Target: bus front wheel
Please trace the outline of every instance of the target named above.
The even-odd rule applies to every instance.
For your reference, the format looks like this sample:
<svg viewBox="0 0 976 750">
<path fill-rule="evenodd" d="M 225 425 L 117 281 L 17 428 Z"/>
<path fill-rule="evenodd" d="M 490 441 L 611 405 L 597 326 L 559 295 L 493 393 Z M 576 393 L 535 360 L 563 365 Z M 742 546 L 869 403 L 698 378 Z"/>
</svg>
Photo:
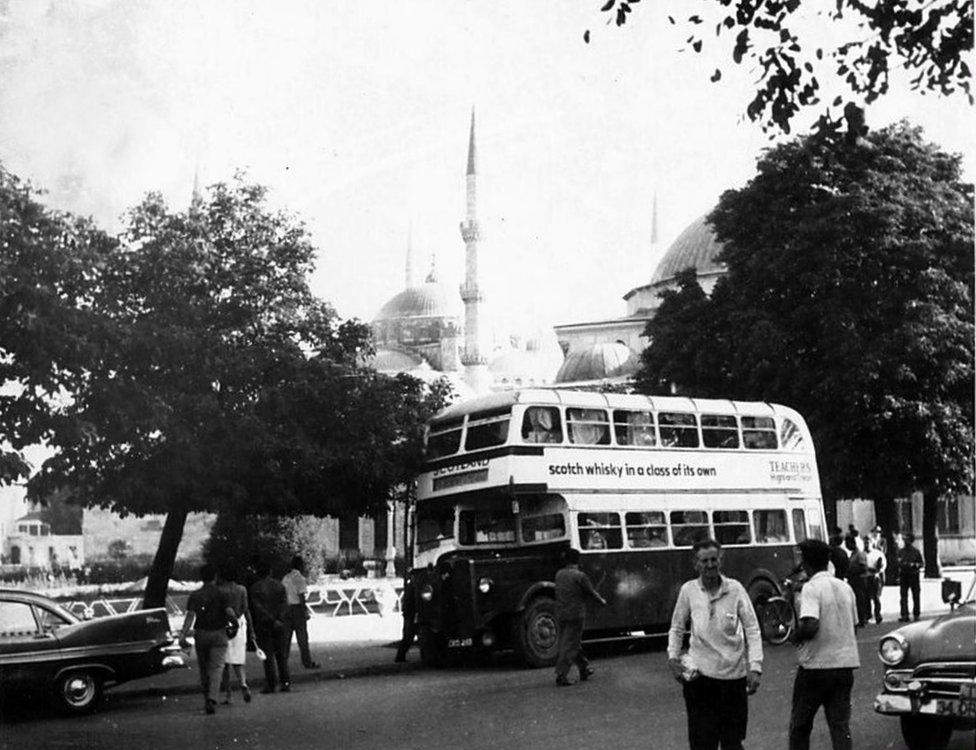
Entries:
<svg viewBox="0 0 976 750">
<path fill-rule="evenodd" d="M 515 621 L 515 645 L 522 659 L 531 667 L 544 667 L 554 665 L 558 654 L 559 628 L 554 600 L 548 597 L 539 597 L 532 601 Z"/>
</svg>

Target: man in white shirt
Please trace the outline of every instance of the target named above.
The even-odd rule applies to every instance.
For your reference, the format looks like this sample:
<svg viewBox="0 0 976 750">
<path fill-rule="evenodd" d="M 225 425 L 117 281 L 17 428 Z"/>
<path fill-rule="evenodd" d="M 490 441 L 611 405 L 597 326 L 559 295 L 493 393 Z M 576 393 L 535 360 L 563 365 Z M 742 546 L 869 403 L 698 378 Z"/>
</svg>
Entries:
<svg viewBox="0 0 976 750">
<path fill-rule="evenodd" d="M 851 696 L 854 669 L 860 666 L 854 627 L 858 619 L 854 592 L 848 584 L 829 574 L 827 570 L 830 553 L 829 547 L 822 541 L 810 539 L 798 544 L 804 569 L 810 577 L 800 592 L 799 623 L 796 636 L 798 667 L 794 685 L 792 708 L 789 730 L 789 750 L 808 750 L 810 735 L 816 713 L 822 705 L 830 733 L 833 750 L 850 750 L 852 743 L 850 730 Z"/>
<path fill-rule="evenodd" d="M 873 607 L 875 622 L 879 624 L 883 621 L 881 610 L 881 596 L 885 580 L 885 574 L 887 562 L 885 554 L 876 537 L 872 536 L 868 541 L 866 555 L 868 575 L 867 580 L 869 605 Z M 875 528 L 880 532 L 880 527 Z"/>
<path fill-rule="evenodd" d="M 310 669 L 317 669 L 321 666 L 313 660 L 309 648 L 307 625 L 309 615 L 306 602 L 307 586 L 303 558 L 296 555 L 292 560 L 292 568 L 281 580 L 285 588 L 288 607 L 286 627 L 286 651 L 290 650 L 291 634 L 294 633 L 298 645 L 303 666 Z"/>
<path fill-rule="evenodd" d="M 749 597 L 741 583 L 721 575 L 721 546 L 717 541 L 709 539 L 696 542 L 693 551 L 698 578 L 686 582 L 679 592 L 672 619 L 668 644 L 669 667 L 676 680 L 682 684 L 688 718 L 689 743 L 691 750 L 714 750 L 720 745 L 723 750 L 741 750 L 746 733 L 748 716 L 748 696 L 758 689 L 761 678 L 763 654 L 759 624 Z M 681 648 L 686 629 L 690 631 L 689 651 L 682 659 Z"/>
</svg>

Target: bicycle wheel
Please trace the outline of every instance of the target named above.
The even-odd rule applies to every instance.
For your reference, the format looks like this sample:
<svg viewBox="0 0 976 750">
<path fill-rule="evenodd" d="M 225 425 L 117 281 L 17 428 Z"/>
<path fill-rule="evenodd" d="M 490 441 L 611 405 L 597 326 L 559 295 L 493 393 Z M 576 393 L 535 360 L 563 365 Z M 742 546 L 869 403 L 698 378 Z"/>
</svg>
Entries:
<svg viewBox="0 0 976 750">
<path fill-rule="evenodd" d="M 795 619 L 792 605 L 782 597 L 776 596 L 768 599 L 762 607 L 759 617 L 763 639 L 774 645 L 778 645 L 787 642 L 792 635 L 795 627 Z"/>
</svg>

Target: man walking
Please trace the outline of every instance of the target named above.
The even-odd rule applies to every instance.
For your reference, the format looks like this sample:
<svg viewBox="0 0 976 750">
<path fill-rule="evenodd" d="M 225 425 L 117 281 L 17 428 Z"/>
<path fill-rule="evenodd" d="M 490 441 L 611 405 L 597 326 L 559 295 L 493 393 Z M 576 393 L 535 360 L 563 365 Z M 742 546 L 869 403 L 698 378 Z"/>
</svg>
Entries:
<svg viewBox="0 0 976 750">
<path fill-rule="evenodd" d="M 845 539 L 845 544 L 851 552 L 848 569 L 848 582 L 855 596 L 857 617 L 856 626 L 860 628 L 866 625 L 869 616 L 868 579 L 867 559 L 863 549 L 863 543 L 859 537 Z"/>
<path fill-rule="evenodd" d="M 309 646 L 307 624 L 309 614 L 306 602 L 307 589 L 304 562 L 301 556 L 297 555 L 292 558 L 291 569 L 283 578 L 282 583 L 286 591 L 288 608 L 286 623 L 286 654 L 290 647 L 293 632 L 299 648 L 302 665 L 309 669 L 317 669 L 321 666 L 312 660 Z"/>
<path fill-rule="evenodd" d="M 920 616 L 920 572 L 924 564 L 921 552 L 914 545 L 914 535 L 907 532 L 904 536 L 904 545 L 898 555 L 900 603 L 900 622 L 908 622 L 908 593 L 911 591 L 913 602 L 912 612 L 914 620 L 918 620 Z"/>
<path fill-rule="evenodd" d="M 677 681 L 682 684 L 687 713 L 690 750 L 741 750 L 748 723 L 748 696 L 758 689 L 761 679 L 763 655 L 759 623 L 749 597 L 741 583 L 721 575 L 721 546 L 715 539 L 697 541 L 693 547 L 695 567 L 700 576 L 687 582 L 680 589 L 672 618 L 668 643 L 669 668 Z M 690 631 L 689 649 L 685 657 L 680 656 L 685 632 Z"/>
<path fill-rule="evenodd" d="M 226 627 L 229 620 L 236 620 L 236 615 L 231 602 L 227 596 L 217 585 L 217 572 L 214 566 L 205 563 L 199 572 L 203 586 L 190 594 L 186 607 L 186 613 L 179 641 L 181 648 L 188 648 L 187 638 L 192 628 L 194 637 L 202 690 L 205 698 L 205 713 L 215 714 L 221 678 L 226 660 L 228 645 Z"/>
<path fill-rule="evenodd" d="M 800 620 L 796 635 L 798 666 L 794 687 L 789 733 L 789 750 L 808 750 L 813 721 L 819 709 L 823 705 L 833 750 L 849 750 L 852 746 L 850 723 L 853 671 L 860 666 L 855 633 L 855 624 L 858 617 L 854 593 L 850 586 L 827 572 L 830 553 L 828 546 L 822 541 L 810 539 L 799 543 L 802 566 L 810 578 L 800 591 L 799 616 Z"/>
<path fill-rule="evenodd" d="M 394 661 L 398 663 L 406 662 L 406 656 L 416 637 L 416 616 L 415 585 L 412 574 L 407 572 L 401 599 L 401 613 L 403 618 L 401 638 Z"/>
<path fill-rule="evenodd" d="M 286 639 L 287 628 L 285 622 L 288 616 L 287 595 L 283 584 L 272 576 L 270 563 L 261 561 L 255 565 L 255 571 L 260 577 L 250 588 L 251 605 L 256 644 L 266 657 L 263 663 L 265 678 L 265 684 L 262 693 L 273 693 L 279 685 L 281 692 L 290 692 L 290 676 L 288 664 L 288 643 Z"/>
<path fill-rule="evenodd" d="M 581 647 L 581 635 L 583 630 L 586 600 L 593 600 L 602 606 L 606 604 L 605 600 L 595 589 L 588 576 L 579 569 L 580 551 L 570 548 L 563 553 L 564 565 L 555 575 L 556 612 L 559 625 L 558 655 L 556 665 L 556 686 L 567 686 L 572 684 L 567 677 L 572 663 L 577 663 L 580 681 L 585 681 L 594 673 Z"/>
</svg>

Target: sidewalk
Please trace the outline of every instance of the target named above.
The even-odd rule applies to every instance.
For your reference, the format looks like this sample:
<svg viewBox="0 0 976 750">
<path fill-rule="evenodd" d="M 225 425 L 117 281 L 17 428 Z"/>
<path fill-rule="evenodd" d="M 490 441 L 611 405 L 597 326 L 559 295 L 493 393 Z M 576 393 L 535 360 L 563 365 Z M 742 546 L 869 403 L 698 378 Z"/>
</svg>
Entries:
<svg viewBox="0 0 976 750">
<path fill-rule="evenodd" d="M 389 675 L 416 670 L 420 665 L 419 652 L 415 644 L 409 653 L 407 664 L 397 664 L 393 661 L 401 634 L 402 619 L 399 613 L 391 613 L 384 616 L 376 614 L 327 617 L 313 617 L 309 622 L 310 649 L 314 658 L 322 667 L 318 670 L 308 670 L 301 667 L 296 644 L 292 644 L 290 665 L 293 685 L 310 682 L 370 675 Z M 125 684 L 109 691 L 109 695 L 146 696 L 182 695 L 196 693 L 199 687 L 195 656 L 191 651 L 187 660 L 190 667 L 174 670 L 154 677 Z M 949 609 L 941 600 L 941 579 L 923 579 L 921 588 L 923 617 L 930 617 L 945 613 Z M 895 621 L 899 615 L 899 590 L 897 586 L 885 586 L 882 595 L 882 612 L 886 621 Z M 250 653 L 247 662 L 248 681 L 253 690 L 260 690 L 264 681 L 262 664 Z M 974 574 L 973 568 L 945 569 L 944 576 L 962 582 L 964 595 Z M 172 626 L 176 629 L 181 624 L 173 621 Z"/>
</svg>

